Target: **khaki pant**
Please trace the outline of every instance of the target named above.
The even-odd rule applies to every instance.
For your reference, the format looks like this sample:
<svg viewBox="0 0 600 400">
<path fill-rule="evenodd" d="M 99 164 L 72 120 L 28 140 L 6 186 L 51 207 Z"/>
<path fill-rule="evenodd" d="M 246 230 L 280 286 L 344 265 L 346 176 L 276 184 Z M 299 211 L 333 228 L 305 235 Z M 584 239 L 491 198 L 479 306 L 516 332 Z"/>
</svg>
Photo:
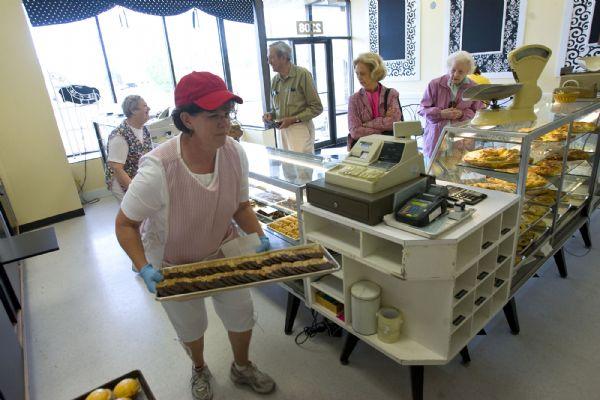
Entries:
<svg viewBox="0 0 600 400">
<path fill-rule="evenodd" d="M 311 121 L 296 123 L 291 125 L 287 128 L 279 130 L 280 136 L 281 149 L 288 150 L 295 152 L 314 154 L 315 131 L 313 122 Z"/>
</svg>

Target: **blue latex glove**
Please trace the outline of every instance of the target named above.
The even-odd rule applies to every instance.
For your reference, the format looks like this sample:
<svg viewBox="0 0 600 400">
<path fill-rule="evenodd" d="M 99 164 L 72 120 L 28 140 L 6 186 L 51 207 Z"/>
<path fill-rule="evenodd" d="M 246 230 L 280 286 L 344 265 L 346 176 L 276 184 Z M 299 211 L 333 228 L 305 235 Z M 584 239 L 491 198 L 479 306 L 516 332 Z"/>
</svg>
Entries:
<svg viewBox="0 0 600 400">
<path fill-rule="evenodd" d="M 146 285 L 148 290 L 152 293 L 156 293 L 156 283 L 157 283 L 163 280 L 163 275 L 155 268 L 151 264 L 147 264 L 140 270 L 139 274 L 143 279 Z"/>
<path fill-rule="evenodd" d="M 260 241 L 261 243 L 256 249 L 256 253 L 259 253 L 264 252 L 270 250 L 271 247 L 269 239 L 267 236 L 259 236 Z"/>
</svg>

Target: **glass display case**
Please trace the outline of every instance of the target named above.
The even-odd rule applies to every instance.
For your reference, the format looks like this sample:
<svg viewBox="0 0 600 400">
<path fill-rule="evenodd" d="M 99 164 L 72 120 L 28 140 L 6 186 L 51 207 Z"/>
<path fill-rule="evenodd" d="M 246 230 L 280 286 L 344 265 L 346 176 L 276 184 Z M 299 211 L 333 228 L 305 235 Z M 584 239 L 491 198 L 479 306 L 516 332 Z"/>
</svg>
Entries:
<svg viewBox="0 0 600 400">
<path fill-rule="evenodd" d="M 265 233 L 269 235 L 272 247 L 276 249 L 300 244 L 304 242 L 302 234 L 302 217 L 299 211 L 301 205 L 305 200 L 306 190 L 306 183 L 324 177 L 325 171 L 338 161 L 334 158 L 328 158 L 267 147 L 261 145 L 245 142 L 240 142 L 246 152 L 249 164 L 250 188 L 249 192 L 252 204 Z M 286 282 L 284 287 L 304 299 L 304 286 L 302 281 Z"/>
<path fill-rule="evenodd" d="M 562 245 L 578 229 L 587 229 L 587 221 L 591 212 L 600 202 L 599 167 L 598 118 L 600 111 L 600 102 L 594 101 L 568 103 L 554 103 L 543 99 L 534 107 L 538 120 L 522 123 L 511 123 L 499 126 L 473 126 L 467 123 L 459 126 L 447 126 L 441 134 L 427 171 L 439 179 L 483 188 L 515 193 L 521 195 L 519 211 L 520 223 L 516 249 L 514 256 L 515 270 L 512 289 L 513 294 L 551 255 L 562 254 Z"/>
</svg>

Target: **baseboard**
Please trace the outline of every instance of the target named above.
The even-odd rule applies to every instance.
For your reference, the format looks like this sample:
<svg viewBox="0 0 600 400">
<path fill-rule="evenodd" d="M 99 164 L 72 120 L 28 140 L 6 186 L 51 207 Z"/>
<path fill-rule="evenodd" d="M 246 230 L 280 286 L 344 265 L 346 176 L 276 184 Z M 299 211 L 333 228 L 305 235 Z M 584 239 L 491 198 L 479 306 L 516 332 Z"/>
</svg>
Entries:
<svg viewBox="0 0 600 400">
<path fill-rule="evenodd" d="M 106 188 L 102 188 L 98 189 L 84 192 L 80 194 L 80 198 L 82 202 L 83 203 L 88 202 L 94 199 L 108 197 L 112 196 L 112 193 Z"/>
<path fill-rule="evenodd" d="M 86 215 L 82 207 L 79 209 L 60 214 L 40 220 L 25 224 L 19 226 L 19 232 L 22 233 L 36 229 L 56 223 L 77 217 Z"/>
</svg>

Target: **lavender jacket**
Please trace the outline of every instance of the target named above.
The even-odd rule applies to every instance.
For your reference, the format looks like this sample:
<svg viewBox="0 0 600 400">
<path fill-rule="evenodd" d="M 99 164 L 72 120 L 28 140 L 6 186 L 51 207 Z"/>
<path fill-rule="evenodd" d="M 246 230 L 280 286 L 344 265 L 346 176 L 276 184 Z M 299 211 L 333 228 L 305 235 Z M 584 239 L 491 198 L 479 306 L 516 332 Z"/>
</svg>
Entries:
<svg viewBox="0 0 600 400">
<path fill-rule="evenodd" d="M 452 121 L 447 119 L 442 119 L 440 114 L 441 110 L 448 108 L 452 97 L 450 88 L 448 84 L 450 77 L 449 75 L 445 75 L 438 78 L 433 79 L 429 84 L 424 94 L 418 114 L 426 118 L 426 125 L 424 129 L 424 143 L 423 152 L 425 156 L 431 157 L 443 128 L 447 124 Z M 459 89 L 456 98 L 456 108 L 463 110 L 463 116 L 455 122 L 468 120 L 473 118 L 477 110 L 484 107 L 483 103 L 479 101 L 467 101 L 462 99 L 462 94 L 466 89 L 476 85 L 473 81 L 467 80 Z"/>
</svg>

